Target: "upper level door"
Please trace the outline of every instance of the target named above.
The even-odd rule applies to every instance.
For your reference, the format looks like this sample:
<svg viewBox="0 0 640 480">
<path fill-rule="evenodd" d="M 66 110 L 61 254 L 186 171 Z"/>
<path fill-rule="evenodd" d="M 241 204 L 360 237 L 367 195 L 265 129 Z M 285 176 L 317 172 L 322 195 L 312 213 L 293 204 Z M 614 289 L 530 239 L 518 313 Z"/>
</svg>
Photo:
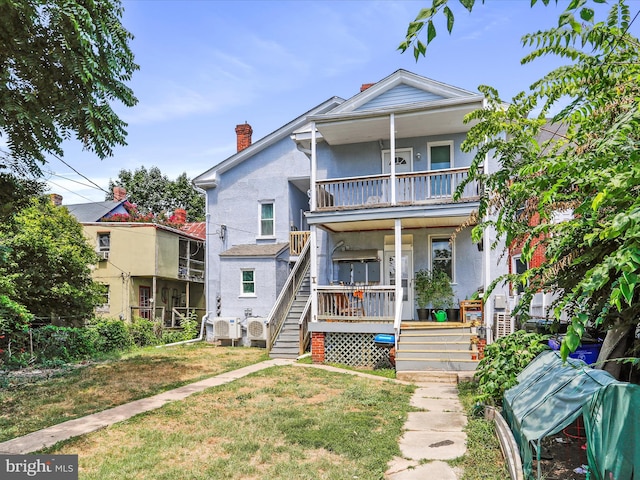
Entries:
<svg viewBox="0 0 640 480">
<path fill-rule="evenodd" d="M 395 150 L 395 169 L 396 175 L 405 173 L 409 173 L 413 171 L 413 149 L 409 148 L 404 148 Z M 396 201 L 400 203 L 405 202 L 410 202 L 412 199 L 413 186 L 411 178 L 396 178 Z M 391 170 L 391 152 L 387 150 L 382 151 L 383 159 L 383 174 L 389 174 Z"/>
<path fill-rule="evenodd" d="M 407 173 L 413 171 L 413 148 L 402 148 L 395 150 L 395 169 L 396 173 Z M 383 150 L 382 154 L 383 160 L 382 173 L 387 174 L 391 172 L 391 154 L 390 150 Z"/>
</svg>

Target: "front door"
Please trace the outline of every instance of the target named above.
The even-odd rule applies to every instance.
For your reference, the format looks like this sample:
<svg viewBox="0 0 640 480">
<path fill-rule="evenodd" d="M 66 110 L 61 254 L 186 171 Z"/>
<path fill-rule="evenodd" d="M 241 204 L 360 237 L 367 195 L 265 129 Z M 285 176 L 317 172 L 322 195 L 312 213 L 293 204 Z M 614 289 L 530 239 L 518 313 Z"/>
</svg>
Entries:
<svg viewBox="0 0 640 480">
<path fill-rule="evenodd" d="M 402 320 L 413 320 L 414 305 L 413 280 L 413 262 L 412 247 L 403 244 L 401 255 L 401 284 L 403 289 L 402 308 Z M 385 284 L 390 285 L 396 285 L 396 260 L 394 251 L 388 250 L 384 252 L 385 272 Z"/>
<path fill-rule="evenodd" d="M 151 288 L 147 286 L 139 286 L 139 311 L 141 318 L 148 319 L 148 320 L 152 319 L 151 298 Z"/>
</svg>

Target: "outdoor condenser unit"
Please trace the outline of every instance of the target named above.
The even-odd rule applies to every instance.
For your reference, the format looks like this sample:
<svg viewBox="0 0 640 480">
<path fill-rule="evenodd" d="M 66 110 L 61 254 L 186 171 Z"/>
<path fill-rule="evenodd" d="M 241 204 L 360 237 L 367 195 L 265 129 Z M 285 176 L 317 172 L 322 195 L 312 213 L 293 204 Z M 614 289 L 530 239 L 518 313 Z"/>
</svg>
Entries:
<svg viewBox="0 0 640 480">
<path fill-rule="evenodd" d="M 247 320 L 247 336 L 248 340 L 255 340 L 264 341 L 268 340 L 269 324 L 268 326 L 267 318 L 259 317 L 249 317 Z"/>
<path fill-rule="evenodd" d="M 240 319 L 232 317 L 215 317 L 211 323 L 213 324 L 213 334 L 214 340 L 225 339 L 236 340 L 242 338 L 242 333 Z"/>
</svg>

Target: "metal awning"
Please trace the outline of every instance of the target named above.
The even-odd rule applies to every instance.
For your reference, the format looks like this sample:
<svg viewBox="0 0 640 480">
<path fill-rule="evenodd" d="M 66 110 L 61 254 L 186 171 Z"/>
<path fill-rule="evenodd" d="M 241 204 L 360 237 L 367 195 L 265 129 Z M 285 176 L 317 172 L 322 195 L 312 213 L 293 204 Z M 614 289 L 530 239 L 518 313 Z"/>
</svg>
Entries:
<svg viewBox="0 0 640 480">
<path fill-rule="evenodd" d="M 352 250 L 336 251 L 332 256 L 332 261 L 351 261 L 374 260 L 379 260 L 379 255 L 377 250 L 373 249 L 365 249 L 363 250 Z"/>
</svg>

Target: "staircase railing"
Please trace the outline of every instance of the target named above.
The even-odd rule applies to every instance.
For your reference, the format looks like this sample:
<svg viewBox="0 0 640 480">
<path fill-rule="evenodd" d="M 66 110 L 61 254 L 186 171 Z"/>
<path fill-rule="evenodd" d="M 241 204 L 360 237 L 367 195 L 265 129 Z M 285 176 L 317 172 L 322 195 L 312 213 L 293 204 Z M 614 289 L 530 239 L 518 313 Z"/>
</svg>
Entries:
<svg viewBox="0 0 640 480">
<path fill-rule="evenodd" d="M 267 343 L 267 351 L 271 349 L 281 330 L 293 302 L 310 266 L 310 242 L 307 242 L 301 252 L 299 257 L 292 270 L 268 317 L 269 339 Z"/>
<path fill-rule="evenodd" d="M 308 347 L 310 340 L 310 333 L 308 327 L 309 322 L 311 318 L 311 295 L 306 303 L 302 314 L 299 321 L 300 342 L 299 343 L 299 355 L 303 355 Z"/>
</svg>

